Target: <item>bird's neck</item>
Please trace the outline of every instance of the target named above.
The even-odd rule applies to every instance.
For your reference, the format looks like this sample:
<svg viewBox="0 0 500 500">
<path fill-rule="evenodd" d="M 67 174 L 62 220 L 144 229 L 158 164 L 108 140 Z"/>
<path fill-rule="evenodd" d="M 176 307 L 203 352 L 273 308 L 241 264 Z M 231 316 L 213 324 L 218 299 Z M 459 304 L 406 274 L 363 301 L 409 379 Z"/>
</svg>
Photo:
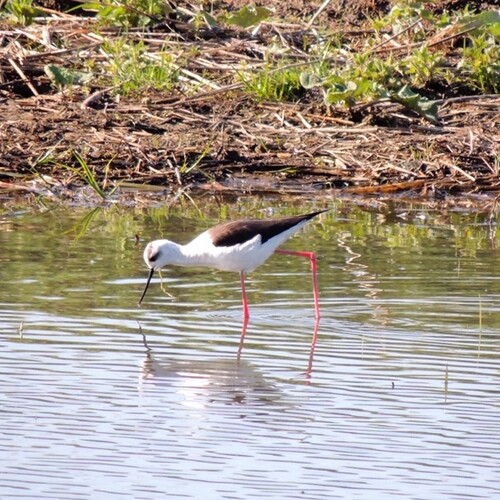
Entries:
<svg viewBox="0 0 500 500">
<path fill-rule="evenodd" d="M 209 266 L 210 264 L 208 261 L 207 256 L 204 252 L 200 251 L 200 249 L 189 244 L 185 245 L 175 244 L 171 257 L 172 258 L 171 263 L 173 265 L 190 267 L 197 266 Z"/>
</svg>

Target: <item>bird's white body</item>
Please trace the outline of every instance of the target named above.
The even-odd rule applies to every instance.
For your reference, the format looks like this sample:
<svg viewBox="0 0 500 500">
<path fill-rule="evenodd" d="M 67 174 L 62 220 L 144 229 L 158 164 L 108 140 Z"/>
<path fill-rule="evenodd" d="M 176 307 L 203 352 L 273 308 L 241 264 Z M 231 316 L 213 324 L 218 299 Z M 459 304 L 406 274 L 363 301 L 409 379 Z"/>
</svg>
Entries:
<svg viewBox="0 0 500 500">
<path fill-rule="evenodd" d="M 150 267 L 158 269 L 167 265 L 190 267 L 207 267 L 225 271 L 244 272 L 251 271 L 266 261 L 280 245 L 308 222 L 304 221 L 262 243 L 262 238 L 260 234 L 243 243 L 230 246 L 214 246 L 210 230 L 202 233 L 186 245 L 181 245 L 169 240 L 156 240 L 148 244 L 144 251 L 144 258 Z M 159 255 L 156 259 L 149 264 L 152 255 Z"/>
</svg>

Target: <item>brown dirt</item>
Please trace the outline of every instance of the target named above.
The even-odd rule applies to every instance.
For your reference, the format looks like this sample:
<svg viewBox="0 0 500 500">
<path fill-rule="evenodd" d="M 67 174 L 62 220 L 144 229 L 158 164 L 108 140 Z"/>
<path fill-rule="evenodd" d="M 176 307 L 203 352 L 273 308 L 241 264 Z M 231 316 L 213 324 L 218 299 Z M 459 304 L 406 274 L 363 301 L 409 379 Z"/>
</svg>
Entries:
<svg viewBox="0 0 500 500">
<path fill-rule="evenodd" d="M 195 31 L 182 20 L 174 19 L 152 31 L 152 35 L 160 37 L 173 31 L 197 47 L 212 66 L 203 68 L 194 56 L 188 69 L 216 82 L 219 89 L 186 96 L 177 91 L 167 94 L 151 92 L 140 98 L 120 99 L 98 85 L 91 96 L 78 90 L 60 92 L 53 88 L 43 71 L 43 64 L 75 62 L 76 51 L 60 54 L 52 49 L 42 56 L 15 48 L 27 43 L 26 36 L 10 27 L 3 25 L 0 46 L 0 189 L 50 190 L 64 192 L 66 187 L 78 184 L 79 178 L 61 164 L 76 164 L 71 151 L 79 151 L 102 180 L 108 167 L 108 180 L 160 186 L 170 192 L 188 188 L 223 192 L 316 194 L 334 191 L 349 194 L 416 193 L 438 199 L 449 194 L 499 194 L 499 122 L 500 96 L 469 95 L 462 96 L 453 89 L 431 89 L 431 97 L 441 99 L 440 126 L 431 125 L 394 104 L 382 104 L 356 109 L 350 113 L 341 109 L 326 110 L 315 92 L 305 92 L 298 102 L 291 104 L 260 102 L 252 99 L 240 88 L 228 85 L 221 67 L 241 57 L 261 57 L 263 47 L 277 31 L 293 44 L 294 39 L 304 34 L 303 24 L 318 8 L 317 1 L 297 0 L 290 7 L 288 2 L 270 2 L 282 17 L 300 24 L 285 26 L 266 26 L 256 38 L 241 30 Z M 388 9 L 391 2 L 359 1 L 334 2 L 321 15 L 322 24 L 361 36 L 365 17 Z M 93 44 L 87 19 L 63 15 L 51 25 L 51 37 L 68 35 L 68 22 L 71 26 L 72 46 L 76 48 Z M 243 0 L 224 4 L 225 9 L 248 4 Z M 44 165 L 43 158 L 57 159 Z"/>
</svg>

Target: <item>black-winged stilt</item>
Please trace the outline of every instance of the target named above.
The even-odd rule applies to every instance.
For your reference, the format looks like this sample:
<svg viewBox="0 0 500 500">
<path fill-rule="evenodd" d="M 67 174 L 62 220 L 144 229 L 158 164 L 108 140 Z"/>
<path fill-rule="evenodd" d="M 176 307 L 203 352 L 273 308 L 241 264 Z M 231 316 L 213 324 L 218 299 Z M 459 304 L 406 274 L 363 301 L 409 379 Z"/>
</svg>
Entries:
<svg viewBox="0 0 500 500">
<path fill-rule="evenodd" d="M 166 239 L 152 241 L 146 246 L 143 256 L 146 264 L 150 270 L 144 290 L 139 301 L 139 306 L 145 296 L 154 272 L 167 265 L 172 265 L 188 267 L 208 267 L 226 271 L 240 272 L 244 320 L 249 320 L 249 310 L 245 286 L 245 274 L 263 263 L 274 253 L 305 257 L 310 259 L 313 282 L 313 288 L 316 319 L 320 317 L 316 259 L 315 252 L 310 252 L 281 250 L 277 248 L 313 218 L 328 210 L 322 210 L 311 213 L 297 216 L 260 220 L 256 219 L 246 220 L 239 220 L 218 225 L 202 233 L 186 245 L 181 245 Z"/>
</svg>

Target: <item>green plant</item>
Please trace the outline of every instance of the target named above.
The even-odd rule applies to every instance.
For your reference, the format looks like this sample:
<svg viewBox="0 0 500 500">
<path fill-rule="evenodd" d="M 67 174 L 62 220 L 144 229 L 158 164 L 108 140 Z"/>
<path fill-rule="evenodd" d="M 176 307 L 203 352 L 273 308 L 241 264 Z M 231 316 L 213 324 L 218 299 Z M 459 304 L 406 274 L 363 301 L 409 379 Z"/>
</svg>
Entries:
<svg viewBox="0 0 500 500">
<path fill-rule="evenodd" d="M 83 85 L 88 83 L 92 77 L 92 73 L 78 71 L 54 65 L 55 64 L 48 64 L 44 66 L 44 71 L 51 81 L 52 84 L 59 90 L 76 85 Z"/>
<path fill-rule="evenodd" d="M 434 20 L 432 12 L 427 9 L 424 3 L 420 2 L 415 2 L 401 1 L 394 5 L 387 15 L 378 17 L 371 22 L 373 29 L 377 32 L 384 30 L 389 30 L 396 35 L 405 32 L 408 39 L 412 41 L 424 40 L 426 33 L 423 24 L 424 20 L 431 22 L 435 21 Z"/>
<path fill-rule="evenodd" d="M 235 25 L 243 28 L 247 28 L 258 24 L 266 19 L 271 15 L 271 11 L 265 7 L 245 6 L 236 11 L 226 14 L 222 19 L 226 24 Z"/>
<path fill-rule="evenodd" d="M 177 80 L 178 72 L 172 61 L 171 56 L 164 52 L 148 52 L 144 41 L 131 42 L 122 37 L 112 41 L 108 41 L 103 44 L 103 51 L 107 57 L 107 72 L 104 77 L 111 77 L 113 86 L 119 89 L 123 95 L 136 94 L 149 89 L 167 91 L 172 88 Z"/>
<path fill-rule="evenodd" d="M 413 91 L 406 85 L 405 85 L 396 91 L 392 91 L 388 92 L 384 90 L 380 92 L 381 97 L 385 97 L 394 102 L 396 102 L 411 110 L 433 123 L 437 124 L 439 123 L 438 112 L 438 106 L 436 102 L 428 99 Z"/>
<path fill-rule="evenodd" d="M 401 62 L 399 66 L 404 74 L 408 75 L 412 84 L 422 87 L 431 81 L 443 76 L 443 68 L 445 60 L 442 54 L 436 51 L 434 52 L 430 50 L 425 44 L 415 50 Z"/>
<path fill-rule="evenodd" d="M 79 166 L 75 167 L 65 164 L 62 165 L 80 177 L 86 184 L 92 188 L 94 192 L 104 200 L 115 192 L 118 186 L 114 186 L 111 190 L 107 191 L 109 167 L 112 160 L 109 161 L 104 170 L 104 179 L 102 183 L 100 183 L 96 176 L 94 168 L 91 168 L 81 154 L 76 151 L 73 151 L 73 156 Z"/>
<path fill-rule="evenodd" d="M 95 12 L 97 18 L 107 25 L 120 26 L 125 28 L 136 27 L 144 27 L 150 24 L 152 21 L 162 19 L 172 11 L 169 2 L 165 2 L 161 0 L 109 0 L 104 2 L 88 2 L 84 4 L 82 8 L 88 11 Z"/>
<path fill-rule="evenodd" d="M 269 60 L 262 69 L 258 70 L 244 71 L 239 72 L 239 76 L 243 83 L 245 90 L 253 95 L 260 100 L 287 101 L 292 101 L 296 99 L 302 91 L 302 87 L 300 79 L 301 72 L 299 67 L 273 67 Z"/>
<path fill-rule="evenodd" d="M 385 59 L 372 55 L 368 52 L 364 52 L 353 55 L 344 65 L 336 67 L 328 76 L 321 78 L 316 74 L 308 72 L 303 72 L 300 79 L 301 83 L 305 88 L 323 87 L 325 103 L 329 106 L 339 103 L 343 103 L 350 107 L 363 100 L 372 99 L 384 99 L 396 102 L 426 118 L 434 123 L 438 123 L 437 112 L 437 105 L 431 101 L 411 90 L 398 66 L 390 56 Z M 415 80 L 411 80 L 413 84 L 417 84 Z"/>
<path fill-rule="evenodd" d="M 190 164 L 189 165 L 187 161 L 184 161 L 179 170 L 181 174 L 185 175 L 198 168 L 205 157 L 209 154 L 210 150 L 211 144 L 207 144 L 203 150 L 200 154 L 195 160 L 195 161 Z"/>
<path fill-rule="evenodd" d="M 31 24 L 36 16 L 42 13 L 37 7 L 33 5 L 33 0 L 8 0 L 5 6 L 5 11 L 9 14 L 13 21 L 24 26 Z"/>
<path fill-rule="evenodd" d="M 492 32 L 484 32 L 476 36 L 471 36 L 469 45 L 464 47 L 462 51 L 462 58 L 458 66 L 461 75 L 466 77 L 466 80 L 470 86 L 484 93 L 496 93 L 500 92 L 500 46 Z"/>
</svg>

